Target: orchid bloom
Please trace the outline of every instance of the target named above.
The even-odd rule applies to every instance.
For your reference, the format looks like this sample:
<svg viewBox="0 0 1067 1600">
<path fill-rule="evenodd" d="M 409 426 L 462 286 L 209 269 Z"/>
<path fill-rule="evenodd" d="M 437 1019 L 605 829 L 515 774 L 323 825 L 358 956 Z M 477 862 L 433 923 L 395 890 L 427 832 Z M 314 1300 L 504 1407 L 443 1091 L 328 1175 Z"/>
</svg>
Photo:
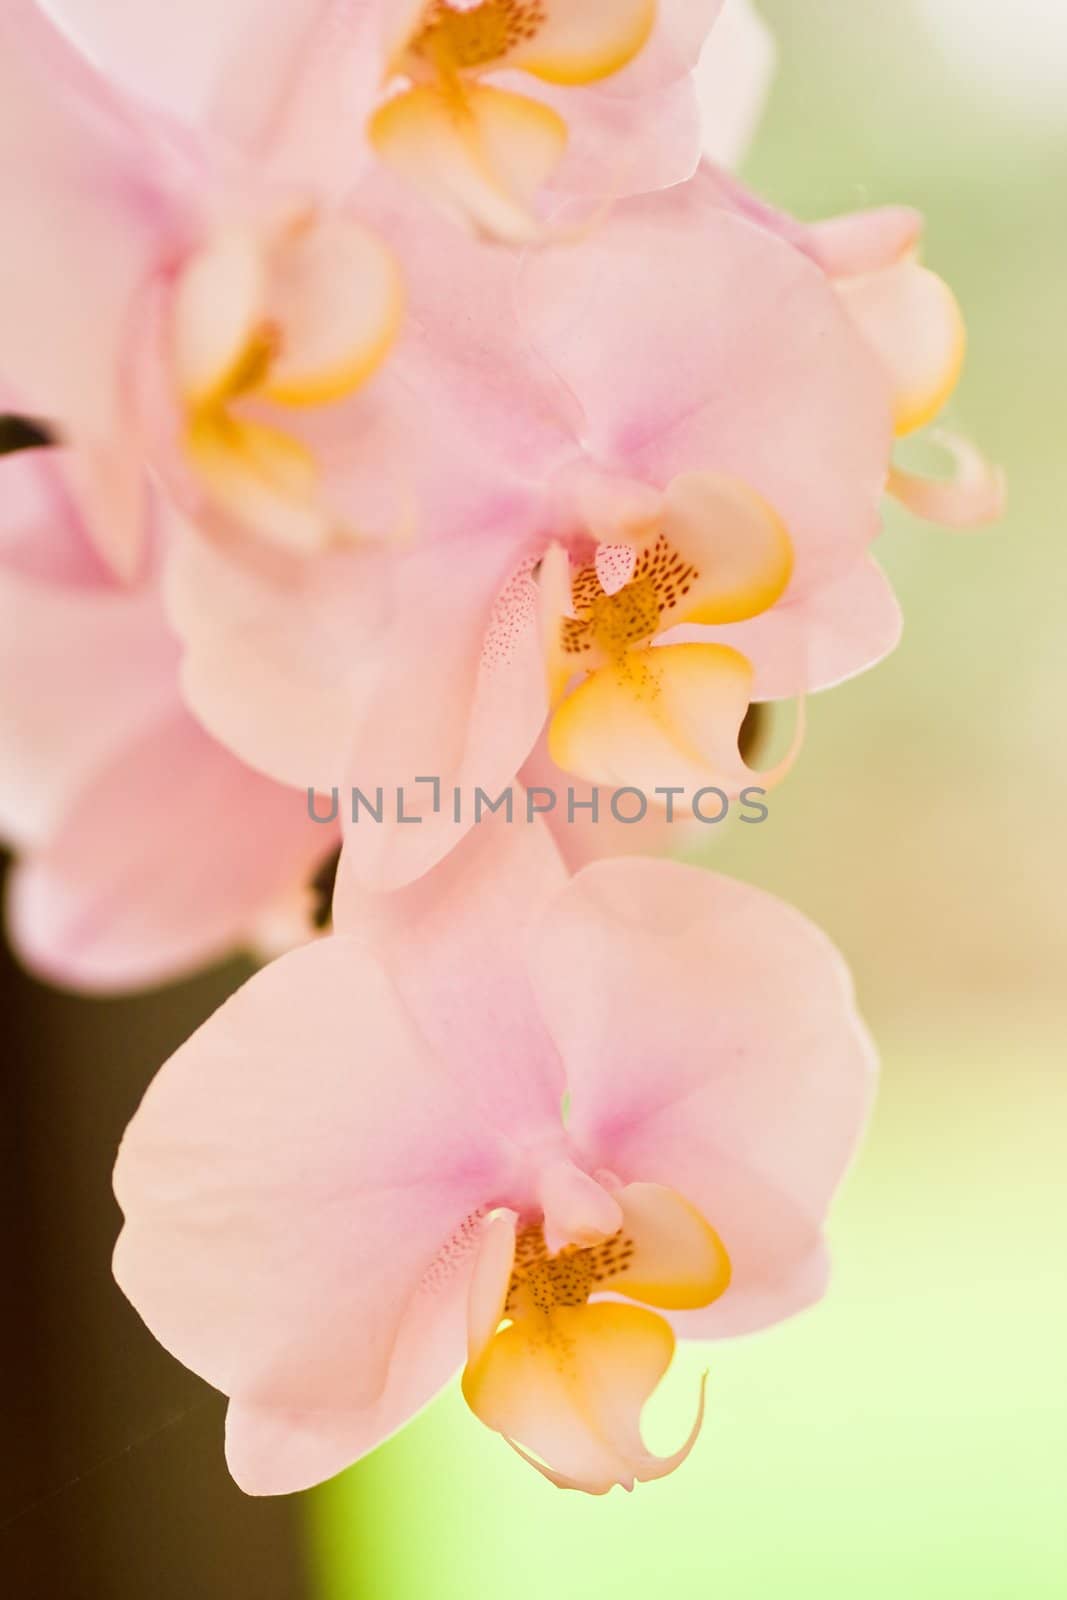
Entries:
<svg viewBox="0 0 1067 1600">
<path fill-rule="evenodd" d="M 895 597 L 870 555 L 891 446 L 891 426 L 881 372 L 821 273 L 787 245 L 681 190 L 625 204 L 578 250 L 530 255 L 517 295 L 522 325 L 531 350 L 578 404 L 569 454 L 544 472 L 540 490 L 499 516 L 498 530 L 510 519 L 519 554 L 472 539 L 434 554 L 434 600 L 399 617 L 393 657 L 410 664 L 410 673 L 384 675 L 374 702 L 353 722 L 351 782 L 404 788 L 407 815 L 422 818 L 420 827 L 351 828 L 347 861 L 368 882 L 395 887 L 433 864 L 458 838 L 454 816 L 412 778 L 436 772 L 444 787 L 497 794 L 522 769 L 547 720 L 547 749 L 561 780 L 639 789 L 660 808 L 671 788 L 680 814 L 705 785 L 731 794 L 781 775 L 789 761 L 760 776 L 740 758 L 737 738 L 751 702 L 802 697 L 865 669 L 893 649 L 901 626 Z"/>
<path fill-rule="evenodd" d="M 716 194 L 723 204 L 783 237 L 815 261 L 830 278 L 847 313 L 880 362 L 889 394 L 896 436 L 899 440 L 920 432 L 939 417 L 958 385 L 965 359 L 967 336 L 961 308 L 949 285 L 921 262 L 922 218 L 910 208 L 889 206 L 807 225 L 773 209 L 723 173 L 705 166 L 696 183 L 708 195 Z M 917 516 L 949 527 L 967 528 L 998 519 L 1005 508 L 1004 472 L 987 462 L 972 443 L 950 431 L 938 430 L 932 436 L 952 460 L 955 471 L 949 479 L 931 480 L 892 466 L 886 490 Z"/>
<path fill-rule="evenodd" d="M 140 555 L 126 505 L 147 464 L 190 515 L 223 536 L 274 552 L 307 554 L 356 533 L 393 531 L 411 517 L 408 460 L 421 425 L 410 400 L 411 372 L 397 390 L 369 385 L 397 339 L 403 302 L 398 266 L 388 246 L 359 214 L 358 197 L 343 204 L 308 126 L 307 97 L 322 75 L 296 75 L 281 61 L 257 88 L 271 102 L 272 117 L 252 116 L 244 73 L 224 76 L 227 129 L 242 114 L 245 139 L 221 139 L 217 123 L 185 125 L 121 92 L 84 61 L 29 0 L 12 0 L 0 19 L 0 130 L 5 148 L 0 193 L 11 239 L 0 266 L 0 341 L 7 373 L 36 412 L 49 418 L 112 487 L 112 557 L 125 577 L 135 573 Z M 385 484 L 393 500 L 377 515 Z"/>
<path fill-rule="evenodd" d="M 232 1475 L 251 1494 L 291 1492 L 325 1479 L 370 1450 L 416 1413 L 460 1367 L 470 1410 L 556 1485 L 595 1494 L 664 1476 L 690 1454 L 704 1413 L 701 1399 L 691 1435 L 667 1458 L 650 1455 L 639 1432 L 642 1407 L 669 1367 L 677 1336 L 706 1338 L 766 1327 L 819 1298 L 827 1275 L 821 1223 L 867 1114 L 873 1060 L 840 957 L 809 922 L 759 891 L 672 862 L 603 862 L 568 882 L 544 835 L 499 824 L 475 834 L 437 874 L 369 909 L 338 895 L 337 934 L 286 956 L 253 978 L 165 1064 L 123 1139 L 114 1184 L 126 1220 L 115 1254 L 116 1278 L 154 1333 L 176 1356 L 230 1396 L 225 1446 Z"/>
<path fill-rule="evenodd" d="M 3 458 L 0 469 L 0 832 L 19 855 L 8 881 L 7 923 L 15 950 L 34 972 L 71 988 L 113 992 L 158 983 L 252 945 L 284 946 L 313 935 L 313 878 L 337 841 L 337 831 L 310 822 L 303 797 L 253 773 L 207 735 L 184 708 L 179 693 L 177 645 L 167 629 L 156 582 L 133 587 L 119 583 L 98 556 L 86 526 L 92 508 L 78 460 L 69 450 L 48 449 Z M 145 498 L 148 540 L 155 542 L 160 511 Z"/>
<path fill-rule="evenodd" d="M 699 141 L 695 96 L 690 74 L 722 0 L 401 0 L 385 7 L 387 73 L 399 86 L 374 113 L 369 130 L 371 142 L 382 158 L 480 231 L 516 244 L 541 233 L 535 202 L 544 184 L 558 173 L 574 126 L 578 144 L 574 166 L 584 185 L 613 196 L 679 181 L 692 173 Z M 513 74 L 523 74 L 534 92 L 512 89 Z M 637 130 L 642 135 L 636 152 L 628 150 Z"/>
<path fill-rule="evenodd" d="M 484 319 L 477 367 L 487 394 L 476 434 L 493 461 L 511 464 L 458 501 L 438 494 L 435 536 L 391 556 L 383 589 L 367 582 L 367 563 L 341 551 L 294 587 L 245 578 L 236 587 L 222 552 L 194 539 L 175 551 L 169 575 L 170 614 L 185 645 L 184 688 L 202 722 L 259 771 L 298 786 L 402 790 L 409 826 L 394 819 L 353 831 L 347 859 L 365 882 L 392 889 L 428 870 L 458 841 L 464 826 L 418 777 L 435 774 L 443 791 L 499 793 L 521 773 L 545 730 L 562 778 L 647 789 L 720 787 L 734 794 L 759 779 L 738 756 L 737 736 L 752 700 L 793 699 L 839 682 L 885 656 L 899 636 L 899 608 L 870 556 L 893 438 L 883 376 L 821 271 L 787 244 L 684 188 L 624 205 L 578 248 L 529 254 L 518 280 L 506 254 L 483 249 L 459 320 Z M 520 351 L 524 372 L 503 386 Z M 433 278 L 433 251 L 419 271 Z"/>
</svg>

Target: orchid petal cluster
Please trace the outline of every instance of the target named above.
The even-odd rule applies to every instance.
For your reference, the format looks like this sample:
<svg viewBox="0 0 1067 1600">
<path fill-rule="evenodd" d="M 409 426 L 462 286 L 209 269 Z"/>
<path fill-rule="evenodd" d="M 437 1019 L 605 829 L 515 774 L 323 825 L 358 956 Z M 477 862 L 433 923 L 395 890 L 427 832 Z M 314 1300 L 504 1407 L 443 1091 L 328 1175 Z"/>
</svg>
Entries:
<svg viewBox="0 0 1067 1600">
<path fill-rule="evenodd" d="M 802 224 L 752 194 L 727 170 L 754 126 L 771 71 L 772 41 L 747 0 L 145 0 L 0 0 L 0 411 L 39 420 L 44 443 L 0 459 L 0 831 L 17 855 L 6 894 L 9 936 L 31 969 L 70 988 L 114 993 L 159 984 L 242 950 L 264 965 L 163 1067 L 126 1133 L 117 1166 L 117 1280 L 161 1343 L 230 1398 L 226 1452 L 235 1479 L 251 1493 L 293 1492 L 330 1476 L 386 1439 L 458 1372 L 471 1412 L 555 1486 L 598 1494 L 669 1474 L 693 1451 L 703 1420 L 663 1459 L 644 1446 L 641 1408 L 669 1369 L 676 1339 L 745 1334 L 811 1305 L 826 1287 L 825 1216 L 869 1112 L 875 1060 L 840 956 L 803 917 L 752 888 L 663 858 L 702 821 L 701 796 L 766 795 L 802 755 L 805 699 L 874 666 L 896 646 L 901 612 L 872 551 L 887 494 L 930 522 L 969 527 L 999 514 L 1004 483 L 968 441 L 942 434 L 956 475 L 925 481 L 896 461 L 897 441 L 934 423 L 956 387 L 966 339 L 956 298 L 919 259 L 922 219 L 903 207 Z M 754 706 L 796 702 L 791 747 L 770 767 L 753 766 L 745 735 Z M 599 807 L 620 791 L 642 802 L 638 819 Z"/>
</svg>

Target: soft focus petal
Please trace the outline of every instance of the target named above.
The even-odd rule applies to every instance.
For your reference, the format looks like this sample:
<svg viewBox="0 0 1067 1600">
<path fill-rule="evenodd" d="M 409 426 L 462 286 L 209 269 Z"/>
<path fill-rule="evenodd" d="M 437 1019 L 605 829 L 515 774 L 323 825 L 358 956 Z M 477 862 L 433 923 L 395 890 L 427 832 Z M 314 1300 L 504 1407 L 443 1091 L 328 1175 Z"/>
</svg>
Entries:
<svg viewBox="0 0 1067 1600">
<path fill-rule="evenodd" d="M 165 142 L 165 132 L 136 117 L 66 44 L 31 0 L 8 0 L 0 14 L 0 212 L 4 220 L 4 248 L 0 256 L 0 342 L 5 376 L 16 385 L 29 408 L 94 441 L 109 439 L 120 425 L 123 340 L 134 294 L 173 238 L 178 221 L 171 193 L 176 172 L 185 170 L 178 151 Z"/>
<path fill-rule="evenodd" d="M 742 161 L 758 125 L 775 70 L 776 50 L 773 34 L 749 0 L 728 0 L 701 54 L 695 80 L 703 115 L 703 149 L 709 159 L 734 168 Z"/>
<path fill-rule="evenodd" d="M 886 206 L 847 214 L 803 227 L 805 247 L 831 278 L 846 278 L 880 271 L 913 255 L 922 240 L 923 216 L 912 208 L 900 206 Z M 795 227 L 791 220 L 783 217 L 783 223 Z"/>
<path fill-rule="evenodd" d="M 503 1151 L 497 1139 L 472 1119 L 406 1015 L 386 974 L 352 941 L 333 937 L 283 957 L 251 980 L 174 1055 L 155 1080 L 122 1141 L 114 1184 L 126 1221 L 115 1255 L 116 1278 L 154 1333 L 179 1359 L 240 1402 L 280 1410 L 359 1409 L 382 1396 L 406 1306 L 439 1254 L 500 1182 Z"/>
<path fill-rule="evenodd" d="M 609 787 L 633 786 L 650 796 L 658 786 L 677 786 L 689 793 L 714 784 L 734 794 L 755 776 L 745 765 L 737 749 L 739 731 L 751 700 L 752 668 L 745 658 L 725 646 L 691 643 L 629 652 L 621 663 L 599 668 L 567 695 L 556 710 L 549 728 L 549 752 L 556 765 L 590 782 Z"/>
<path fill-rule="evenodd" d="M 242 527 L 255 530 L 261 539 L 280 550 L 299 556 L 317 554 L 327 542 L 330 530 L 328 517 L 319 497 L 318 471 L 313 453 L 287 431 L 222 413 L 197 420 L 189 431 L 186 442 L 189 459 L 216 506 Z"/>
<path fill-rule="evenodd" d="M 282 405 L 322 405 L 342 397 L 366 380 L 381 362 L 396 335 L 402 313 L 403 297 L 399 269 L 391 253 L 372 232 L 345 218 L 335 217 L 292 239 L 280 251 L 266 306 L 266 315 L 286 330 L 283 346 L 271 367 L 265 396 Z"/>
<path fill-rule="evenodd" d="M 170 980 L 227 955 L 247 941 L 274 899 L 308 882 L 333 842 L 328 830 L 309 821 L 303 794 L 274 785 L 239 764 L 178 706 L 174 688 L 172 709 L 75 792 L 67 794 L 68 807 L 49 840 L 16 868 L 10 889 L 9 926 L 14 945 L 26 965 L 53 981 L 74 988 L 118 992 Z"/>
<path fill-rule="evenodd" d="M 311 561 L 278 559 L 278 563 L 259 572 L 232 560 L 190 528 L 184 528 L 172 546 L 166 579 L 169 617 L 185 647 L 181 684 L 187 702 L 204 725 L 248 764 L 279 781 L 328 793 L 343 778 L 353 730 L 379 678 L 382 643 L 389 616 L 388 557 L 374 546 L 330 552 Z"/>
<path fill-rule="evenodd" d="M 224 227 L 198 252 L 180 276 L 173 297 L 171 313 L 171 343 L 176 381 L 184 397 L 193 407 L 225 398 L 258 322 L 264 317 L 267 288 L 267 260 L 260 241 L 252 228 Z"/>
<path fill-rule="evenodd" d="M 579 88 L 515 74 L 510 82 L 556 112 L 566 123 L 569 135 L 567 152 L 552 180 L 552 191 L 582 198 L 579 227 L 584 237 L 592 208 L 599 223 L 596 203 L 670 187 L 691 178 L 700 157 L 701 123 L 695 87 L 690 75 L 722 0 L 659 0 L 654 28 L 648 40 L 628 65 L 605 79 Z"/>
<path fill-rule="evenodd" d="M 260 0 L 185 0 L 179 16 L 165 0 L 41 0 L 42 6 L 80 48 L 108 74 L 121 80 L 130 91 L 140 93 L 191 119 L 201 114 L 243 31 L 260 8 Z"/>
<path fill-rule="evenodd" d="M 131 740 L 173 705 L 176 658 L 156 596 L 94 587 L 69 587 L 30 578 L 0 567 L 0 828 L 11 841 L 27 846 L 46 840 L 73 801 L 75 794 Z"/>
<path fill-rule="evenodd" d="M 707 38 L 723 9 L 724 0 L 658 0 L 657 40 L 665 57 L 669 56 L 678 67 L 689 69 L 695 66 Z"/>
<path fill-rule="evenodd" d="M 1006 479 L 1002 469 L 988 462 L 969 441 L 940 430 L 935 439 L 946 451 L 954 464 L 954 475 L 946 479 L 929 479 L 894 468 L 890 472 L 887 491 L 917 517 L 949 528 L 966 529 L 998 520 L 1004 513 L 1006 498 Z"/>
<path fill-rule="evenodd" d="M 131 583 L 142 573 L 151 543 L 150 534 L 154 523 L 142 461 L 122 438 L 97 441 L 83 439 L 81 448 L 67 452 L 62 469 L 84 519 L 85 533 L 107 568 L 122 582 Z"/>
<path fill-rule="evenodd" d="M 559 115 L 568 127 L 567 150 L 551 179 L 551 193 L 581 200 L 572 231 L 564 230 L 564 242 L 581 241 L 603 218 L 606 206 L 625 196 L 666 188 L 690 178 L 699 160 L 701 132 L 699 110 L 693 85 L 687 76 L 651 71 L 633 86 L 629 77 L 651 52 L 651 45 L 634 64 L 615 77 L 579 90 L 515 74 L 515 86 Z M 646 136 L 650 126 L 657 130 L 654 140 Z"/>
<path fill-rule="evenodd" d="M 966 331 L 957 301 L 944 281 L 914 260 L 906 259 L 891 267 L 838 281 L 837 287 L 845 308 L 886 369 L 892 386 L 894 420 L 898 436 L 918 430 L 938 414 L 958 383 L 966 348 Z"/>
<path fill-rule="evenodd" d="M 464 1375 L 464 1395 L 477 1417 L 525 1452 L 532 1452 L 548 1467 L 545 1476 L 558 1485 L 601 1495 L 618 1484 L 630 1490 L 635 1483 L 666 1475 L 680 1464 L 696 1437 L 674 1457 L 662 1459 L 649 1455 L 640 1437 L 640 1410 L 669 1367 L 674 1351 L 674 1336 L 664 1319 L 638 1306 L 604 1303 L 556 1310 L 547 1331 L 519 1322 L 507 1327 L 492 1340 L 481 1361 Z"/>
<path fill-rule="evenodd" d="M 361 160 L 360 130 L 380 79 L 380 19 L 377 5 L 352 5 L 349 0 L 289 0 L 281 7 L 271 0 L 189 0 L 178 9 L 162 0 L 44 0 L 45 7 L 87 55 L 132 92 L 188 122 L 225 138 L 278 180 L 313 182 L 339 190 L 352 183 Z"/>
<path fill-rule="evenodd" d="M 581 0 L 577 5 L 571 0 L 547 0 L 544 20 L 528 40 L 509 52 L 508 63 L 552 82 L 570 85 L 588 84 L 617 72 L 636 56 L 648 41 L 657 17 L 657 0 Z"/>
<path fill-rule="evenodd" d="M 533 99 L 489 86 L 479 85 L 454 92 L 426 85 L 394 95 L 374 114 L 369 131 L 372 143 L 383 160 L 404 177 L 422 187 L 438 203 L 480 231 L 507 242 L 520 243 L 535 237 L 540 227 L 531 209 L 535 195 L 560 162 L 566 145 L 566 125 L 556 113 Z"/>
<path fill-rule="evenodd" d="M 569 1131 L 593 1170 L 601 1166 L 626 1182 L 658 1183 L 681 1193 L 719 1234 L 733 1266 L 732 1286 L 713 1307 L 684 1315 L 707 1332 L 739 1331 L 769 1322 L 797 1307 L 800 1283 L 813 1294 L 823 1279 L 810 1270 L 826 1209 L 856 1145 L 873 1091 L 873 1057 L 841 958 L 820 931 L 791 908 L 743 884 L 673 863 L 632 860 L 596 864 L 580 873 L 545 914 L 531 941 L 531 961 L 543 1013 L 565 1061 L 572 1098 Z"/>
</svg>

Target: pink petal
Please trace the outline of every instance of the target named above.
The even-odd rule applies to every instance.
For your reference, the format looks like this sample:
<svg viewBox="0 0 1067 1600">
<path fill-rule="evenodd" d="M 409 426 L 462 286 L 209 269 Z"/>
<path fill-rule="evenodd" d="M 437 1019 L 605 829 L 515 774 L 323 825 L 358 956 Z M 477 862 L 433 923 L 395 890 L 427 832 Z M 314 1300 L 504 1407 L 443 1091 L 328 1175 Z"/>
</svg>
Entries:
<svg viewBox="0 0 1067 1600">
<path fill-rule="evenodd" d="M 834 686 L 862 672 L 891 653 L 899 642 L 903 621 L 899 604 L 885 575 L 871 557 L 864 557 L 838 578 L 805 597 L 785 601 L 763 615 L 743 623 L 711 629 L 683 625 L 664 637 L 669 642 L 713 640 L 732 647 L 753 662 L 757 670 L 752 692 L 755 700 L 787 699 Z"/>
<path fill-rule="evenodd" d="M 537 238 L 541 230 L 532 207 L 542 187 L 558 166 L 568 143 L 567 124 L 561 115 L 532 96 L 472 82 L 458 99 L 453 87 L 419 83 L 384 100 L 368 126 L 372 146 L 382 161 L 444 212 L 489 240 L 516 245 Z"/>
<path fill-rule="evenodd" d="M 406 1014 L 386 973 L 349 939 L 331 938 L 286 955 L 251 980 L 172 1057 L 151 1086 L 122 1143 L 114 1184 L 126 1222 L 115 1253 L 115 1276 L 159 1340 L 187 1365 L 244 1405 L 283 1411 L 360 1409 L 382 1397 L 406 1307 L 440 1252 L 499 1185 L 508 1156 L 499 1139 L 472 1117 Z"/>
<path fill-rule="evenodd" d="M 959 305 L 947 284 L 912 258 L 906 258 L 888 267 L 837 281 L 837 287 L 845 309 L 877 357 L 891 386 L 895 426 L 898 436 L 915 432 L 938 415 L 958 383 L 966 348 L 966 331 Z"/>
<path fill-rule="evenodd" d="M 95 442 L 110 440 L 121 418 L 122 352 L 134 294 L 173 240 L 179 220 L 171 192 L 178 171 L 186 172 L 186 155 L 168 142 L 165 129 L 149 124 L 128 106 L 71 50 L 30 0 L 9 0 L 0 19 L 0 202 L 5 226 L 5 247 L 0 259 L 0 337 L 5 373 L 25 397 L 32 410 Z"/>
<path fill-rule="evenodd" d="M 776 48 L 773 34 L 748 0 L 728 0 L 703 51 L 696 74 L 696 84 L 703 114 L 703 149 L 706 156 L 729 167 L 736 167 L 742 160 L 754 136 L 771 85 L 776 64 Z"/>
<path fill-rule="evenodd" d="M 555 109 L 569 127 L 568 153 L 551 186 L 558 193 L 611 199 L 671 186 L 690 178 L 699 160 L 701 137 L 699 108 L 691 73 L 723 0 L 660 0 L 655 28 L 647 44 L 626 68 L 601 81 L 583 87 L 559 86 L 508 73 L 501 81 Z M 655 138 L 648 138 L 647 129 L 655 127 Z"/>
<path fill-rule="evenodd" d="M 339 191 L 353 182 L 360 166 L 362 124 L 381 80 L 380 21 L 377 5 L 352 6 L 347 0 L 288 0 L 282 8 L 268 0 L 187 0 L 179 9 L 160 0 L 46 0 L 46 8 L 81 49 L 130 92 L 190 123 L 227 138 L 279 182 L 311 181 Z"/>
<path fill-rule="evenodd" d="M 157 596 L 149 591 L 128 593 L 103 587 L 59 586 L 0 567 L 0 826 L 10 839 L 26 844 L 47 839 L 84 785 L 119 751 L 175 702 L 176 652 L 165 630 Z"/>
<path fill-rule="evenodd" d="M 661 41 L 665 58 L 686 69 L 695 67 L 701 51 L 724 7 L 724 0 L 660 0 L 657 36 Z"/>
<path fill-rule="evenodd" d="M 916 250 L 922 238 L 923 218 L 916 210 L 901 206 L 888 206 L 844 215 L 807 226 L 805 244 L 809 252 L 830 277 L 843 278 L 878 271 L 896 263 Z"/>
<path fill-rule="evenodd" d="M 261 8 L 261 0 L 186 0 L 179 12 L 162 0 L 42 0 L 42 5 L 75 44 L 110 77 L 120 80 L 129 92 L 145 96 L 183 116 L 195 119 L 209 103 L 223 69 L 230 64 L 236 45 Z"/>
<path fill-rule="evenodd" d="M 929 479 L 894 468 L 889 477 L 888 492 L 917 517 L 954 529 L 971 529 L 997 520 L 1004 515 L 1006 500 L 1006 480 L 1003 470 L 987 461 L 971 442 L 955 434 L 940 430 L 933 436 L 950 458 L 954 470 L 949 478 Z"/>
<path fill-rule="evenodd" d="M 336 841 L 336 832 L 311 822 L 303 794 L 270 783 L 241 765 L 178 707 L 173 686 L 171 708 L 67 798 L 68 807 L 48 841 L 16 868 L 10 891 L 9 922 L 14 945 L 27 966 L 66 987 L 116 992 L 167 981 L 230 953 L 249 939 L 276 899 L 307 884 Z"/>
<path fill-rule="evenodd" d="M 350 783 L 374 798 L 379 787 L 389 799 L 381 824 L 348 827 L 348 865 L 370 889 L 398 888 L 432 867 L 460 841 L 475 819 L 478 791 L 494 803 L 513 781 L 543 727 L 547 698 L 534 588 L 510 540 L 499 536 L 495 545 L 483 535 L 416 552 L 399 573 L 397 625 L 386 647 L 387 666 L 368 715 L 353 728 Z M 398 819 L 397 791 L 403 791 L 404 823 Z M 439 787 L 415 781 L 422 777 L 437 779 Z M 458 821 L 455 795 L 460 794 Z"/>
<path fill-rule="evenodd" d="M 482 1229 L 469 1225 L 447 1244 L 420 1284 L 399 1325 L 383 1392 L 373 1403 L 359 1409 L 287 1410 L 234 1400 L 229 1407 L 226 1428 L 226 1456 L 231 1473 L 244 1492 L 259 1495 L 293 1493 L 325 1480 L 374 1449 L 421 1410 L 461 1368 L 466 1348 L 468 1291 Z"/>
<path fill-rule="evenodd" d="M 733 1283 L 720 1302 L 700 1315 L 704 1331 L 734 1331 L 774 1320 L 797 1305 L 799 1279 L 819 1244 L 822 1220 L 862 1130 L 874 1085 L 871 1045 L 856 1014 L 848 975 L 838 954 L 819 931 L 791 908 L 748 886 L 672 863 L 633 860 L 596 864 L 579 873 L 542 919 L 530 943 L 532 971 L 546 1021 L 565 1061 L 572 1098 L 568 1131 L 593 1171 L 602 1166 L 624 1182 L 653 1182 L 678 1190 L 720 1235 L 733 1265 Z"/>
<path fill-rule="evenodd" d="M 52 584 L 91 587 L 109 584 L 109 576 L 87 533 L 82 516 L 72 497 L 69 470 L 71 452 L 55 447 L 27 449 L 6 456 L 0 465 L 0 567 L 5 573 Z"/>
<path fill-rule="evenodd" d="M 521 80 L 523 92 L 549 106 L 565 119 L 569 133 L 567 153 L 553 178 L 552 191 L 561 196 L 581 196 L 586 220 L 591 208 L 598 223 L 595 202 L 666 188 L 691 176 L 700 157 L 700 119 L 693 83 L 682 77 L 642 86 L 640 95 L 625 91 L 624 75 L 578 90 Z M 656 138 L 645 137 L 648 127 L 656 128 Z"/>
<path fill-rule="evenodd" d="M 259 171 L 266 171 L 276 183 L 312 184 L 318 192 L 344 196 L 371 160 L 363 135 L 365 122 L 381 85 L 381 17 L 375 4 L 352 5 L 351 0 L 287 0 L 284 8 L 269 0 L 242 0 L 244 26 L 232 35 L 232 44 L 215 81 L 207 122 L 244 151 Z M 186 34 L 185 13 L 174 33 Z"/>
<path fill-rule="evenodd" d="M 452 1080 L 494 1125 L 521 1134 L 558 1135 L 563 1073 L 536 1006 L 522 954 L 521 928 L 566 883 L 566 873 L 548 831 L 539 822 L 527 823 L 521 810 L 512 824 L 500 817 L 483 820 L 437 868 L 408 887 L 383 896 L 361 889 L 351 863 L 352 832 L 342 855 L 334 901 L 334 926 L 338 932 L 360 941 L 392 970 L 397 991 L 425 1034 L 448 1061 Z"/>
<path fill-rule="evenodd" d="M 88 440 L 82 449 L 69 452 L 66 468 L 67 475 L 84 517 L 87 536 L 107 567 L 122 582 L 132 582 L 144 566 L 151 523 L 147 485 L 143 463 L 122 438 L 94 443 Z"/>
<path fill-rule="evenodd" d="M 185 699 L 204 726 L 253 768 L 281 782 L 327 792 L 342 781 L 353 731 L 378 680 L 391 599 L 388 553 L 373 544 L 335 551 L 311 561 L 282 557 L 257 569 L 236 560 L 186 525 L 171 548 L 167 576 L 168 612 L 185 649 L 181 680 Z"/>
<path fill-rule="evenodd" d="M 664 487 L 681 473 L 716 472 L 741 479 L 773 506 L 788 529 L 797 557 L 791 594 L 801 595 L 852 563 L 876 533 L 891 439 L 884 380 L 877 364 L 847 320 L 823 274 L 789 245 L 722 210 L 701 182 L 622 207 L 577 251 L 540 252 L 523 270 L 522 305 L 531 341 L 585 408 L 585 446 L 605 468 Z"/>
<path fill-rule="evenodd" d="M 590 861 L 633 854 L 659 855 L 684 847 L 690 830 L 681 814 L 672 810 L 674 821 L 668 822 L 665 808 L 651 803 L 641 820 L 629 823 L 619 819 L 630 814 L 624 803 L 620 803 L 618 815 L 611 809 L 612 791 L 599 790 L 593 812 L 594 787 L 561 770 L 549 757 L 546 736 L 542 736 L 520 771 L 521 784 L 537 807 L 552 807 L 545 811 L 545 821 L 568 871 L 575 872 Z M 636 807 L 631 801 L 631 809 L 636 816 Z"/>
<path fill-rule="evenodd" d="M 386 240 L 403 263 L 409 310 L 389 366 L 403 375 L 407 409 L 422 396 L 418 453 L 433 452 L 434 490 L 425 521 L 433 528 L 453 522 L 451 484 L 443 507 L 440 496 L 442 475 L 458 443 L 443 427 L 446 417 L 457 416 L 473 445 L 462 451 L 462 471 L 478 481 L 498 481 L 505 464 L 525 481 L 539 483 L 551 465 L 571 451 L 582 419 L 571 394 L 531 348 L 514 306 L 515 261 L 506 250 L 488 249 L 386 178 L 371 176 L 360 185 L 354 200 L 360 216 Z"/>
</svg>

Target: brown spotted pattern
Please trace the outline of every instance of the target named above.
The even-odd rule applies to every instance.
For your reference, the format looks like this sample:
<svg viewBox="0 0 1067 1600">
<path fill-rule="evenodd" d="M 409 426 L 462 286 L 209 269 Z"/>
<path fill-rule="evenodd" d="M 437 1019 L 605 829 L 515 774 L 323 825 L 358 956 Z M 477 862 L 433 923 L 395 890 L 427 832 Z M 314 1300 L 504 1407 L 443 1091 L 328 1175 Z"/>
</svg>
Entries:
<svg viewBox="0 0 1067 1600">
<path fill-rule="evenodd" d="M 625 1270 L 634 1255 L 634 1243 L 621 1232 L 593 1247 L 568 1246 L 555 1255 L 549 1255 L 541 1223 L 521 1229 L 517 1236 L 515 1258 L 504 1310 L 504 1318 L 514 1318 L 534 1311 L 549 1314 L 559 1307 L 581 1307 L 600 1285 L 612 1279 Z"/>
<path fill-rule="evenodd" d="M 580 655 L 596 648 L 617 660 L 631 647 L 652 639 L 660 628 L 663 614 L 674 609 L 691 589 L 699 574 L 660 533 L 652 543 L 642 548 L 637 555 L 629 582 L 613 595 L 605 593 L 594 565 L 583 566 L 575 574 L 571 585 L 574 616 L 562 619 L 562 648 L 567 655 Z"/>
<path fill-rule="evenodd" d="M 435 64 L 445 62 L 455 70 L 476 70 L 492 64 L 535 37 L 545 20 L 544 0 L 486 0 L 470 9 L 458 10 L 447 0 L 431 0 L 425 11 L 421 27 L 410 47 L 414 54 Z"/>
</svg>

